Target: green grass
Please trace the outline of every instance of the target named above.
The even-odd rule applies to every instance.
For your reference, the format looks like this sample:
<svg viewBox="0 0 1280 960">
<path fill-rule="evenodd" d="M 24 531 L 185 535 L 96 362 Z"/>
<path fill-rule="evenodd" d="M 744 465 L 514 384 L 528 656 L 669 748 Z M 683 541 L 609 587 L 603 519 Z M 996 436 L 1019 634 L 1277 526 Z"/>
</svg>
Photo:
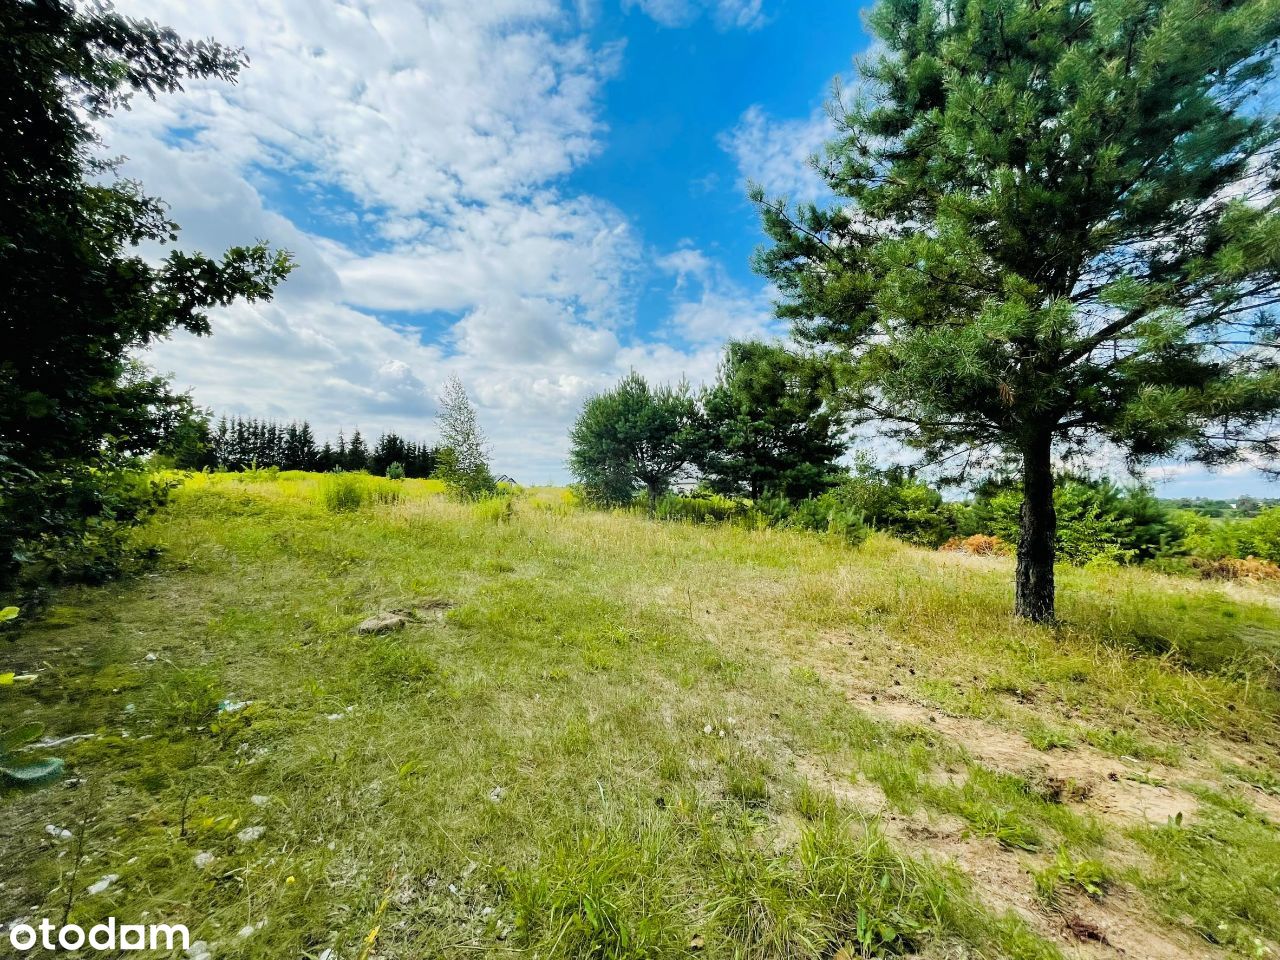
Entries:
<svg viewBox="0 0 1280 960">
<path fill-rule="evenodd" d="M 903 817 L 958 816 L 972 840 L 1029 859 L 1022 873 L 1029 892 L 1055 847 L 1129 885 L 1153 922 L 1199 937 L 1208 921 L 1186 905 L 1219 893 L 1232 860 L 1256 890 L 1227 901 L 1225 951 L 1277 936 L 1264 907 L 1276 828 L 1254 816 L 1218 824 L 1214 796 L 1245 788 L 1227 772 L 1206 801 L 1214 844 L 1098 819 L 1040 790 L 1034 778 L 982 764 L 936 729 L 896 724 L 853 707 L 843 695 L 850 683 L 902 692 L 1028 735 L 1047 760 L 1105 730 L 1110 748 L 1170 759 L 1249 756 L 1252 780 L 1266 783 L 1278 699 L 1269 665 L 1280 620 L 1267 598 L 1229 600 L 1216 588 L 1132 572 L 1063 571 L 1064 629 L 1031 628 L 1010 619 L 1007 566 L 964 562 L 875 537 L 858 550 L 802 533 L 665 523 L 583 510 L 561 490 L 534 490 L 479 504 L 449 504 L 433 482 L 359 477 L 360 504 L 334 510 L 326 477 L 194 477 L 140 538 L 165 552 L 153 573 L 103 588 L 65 590 L 3 650 L 0 671 L 37 672 L 36 681 L 0 689 L 0 729 L 37 719 L 54 735 L 94 734 L 57 749 L 80 784 L 0 797 L 0 917 L 69 915 L 83 924 L 107 915 L 185 922 L 222 957 L 356 955 L 375 927 L 377 956 L 705 957 L 928 956 L 1057 957 L 1060 934 L 999 913 L 944 847 L 908 850 L 838 786 L 841 779 L 874 784 Z M 402 631 L 365 637 L 352 630 L 364 617 L 391 610 L 416 611 Z M 834 784 L 797 773 L 799 757 L 837 771 Z M 1110 865 L 1137 844 L 1148 862 L 1134 874 Z M 48 823 L 84 836 L 81 853 L 44 832 Z M 1074 866 L 1054 882 L 1070 891 L 1092 870 Z M 85 888 L 108 873 L 120 879 L 93 897 Z M 1157 654 L 1135 637 L 1168 638 Z"/>
</svg>

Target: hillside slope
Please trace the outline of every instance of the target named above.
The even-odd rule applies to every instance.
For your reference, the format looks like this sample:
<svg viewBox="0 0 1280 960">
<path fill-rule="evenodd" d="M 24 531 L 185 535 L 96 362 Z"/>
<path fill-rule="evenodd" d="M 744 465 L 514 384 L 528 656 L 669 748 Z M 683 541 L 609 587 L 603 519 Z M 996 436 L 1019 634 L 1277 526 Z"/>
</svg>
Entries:
<svg viewBox="0 0 1280 960">
<path fill-rule="evenodd" d="M 317 477 L 289 473 L 279 478 L 195 477 L 144 534 L 164 551 L 154 571 L 113 586 L 64 590 L 44 616 L 0 642 L 0 669 L 37 677 L 0 688 L 0 729 L 38 719 L 69 764 L 66 784 L 0 798 L 0 921 L 68 914 L 82 926 L 108 915 L 187 923 L 215 957 L 560 957 L 710 956 L 1149 957 L 1256 956 L 1280 943 L 1279 605 L 1275 594 L 1166 578 L 1136 570 L 1062 571 L 1060 630 L 1031 627 L 1011 619 L 1007 562 L 926 552 L 878 536 L 856 551 L 811 535 L 667 524 L 576 509 L 557 491 L 531 491 L 508 508 L 449 504 L 425 481 L 403 481 L 401 499 L 334 515 L 319 503 Z M 394 611 L 404 622 L 390 633 L 360 634 L 358 623 Z"/>
</svg>

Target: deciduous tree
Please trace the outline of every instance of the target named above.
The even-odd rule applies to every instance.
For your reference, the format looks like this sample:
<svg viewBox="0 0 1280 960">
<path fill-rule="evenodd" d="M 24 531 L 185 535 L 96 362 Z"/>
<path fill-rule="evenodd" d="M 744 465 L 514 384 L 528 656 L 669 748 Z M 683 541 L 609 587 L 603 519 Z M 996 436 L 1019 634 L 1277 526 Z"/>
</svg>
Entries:
<svg viewBox="0 0 1280 960">
<path fill-rule="evenodd" d="M 178 229 L 162 202 L 145 194 L 139 184 L 118 177 L 100 149 L 94 125 L 139 92 L 150 96 L 177 91 L 188 77 L 233 80 L 246 61 L 242 52 L 207 41 L 190 42 L 150 22 L 125 18 L 100 5 L 78 7 L 64 0 L 7 0 L 0 11 L 0 213 L 0 321 L 8 339 L 0 365 L 0 586 L 5 586 L 44 543 L 70 540 L 104 515 L 105 501 L 96 482 L 136 454 L 154 449 L 159 440 L 157 409 L 169 403 L 167 388 L 159 378 L 128 376 L 133 351 L 176 331 L 209 334 L 208 309 L 240 299 L 265 300 L 293 266 L 288 255 L 259 244 L 231 248 L 219 259 L 174 250 L 161 260 L 145 256 L 140 246 L 174 242 Z"/>
</svg>

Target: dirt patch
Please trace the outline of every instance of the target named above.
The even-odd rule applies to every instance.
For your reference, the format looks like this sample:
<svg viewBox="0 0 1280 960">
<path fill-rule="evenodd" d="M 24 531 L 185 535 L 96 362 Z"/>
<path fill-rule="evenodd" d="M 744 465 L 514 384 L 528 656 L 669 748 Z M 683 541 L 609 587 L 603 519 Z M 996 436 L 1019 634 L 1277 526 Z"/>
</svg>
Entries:
<svg viewBox="0 0 1280 960">
<path fill-rule="evenodd" d="M 1185 821 L 1193 816 L 1198 803 L 1190 793 L 1166 782 L 1170 770 L 1156 766 L 1135 767 L 1090 748 L 1057 749 L 1047 752 L 1038 750 L 1022 737 L 980 720 L 949 715 L 904 698 L 850 691 L 848 700 L 860 709 L 877 718 L 935 729 L 981 763 L 1006 772 L 1021 775 L 1058 793 L 1055 799 L 1084 807 L 1107 818 L 1143 822 L 1162 823 L 1181 814 Z"/>
<path fill-rule="evenodd" d="M 1058 945 L 1068 957 L 1102 960 L 1129 957 L 1151 960 L 1193 960 L 1199 955 L 1193 948 L 1180 944 L 1163 931 L 1139 919 L 1145 907 L 1123 891 L 1114 891 L 1100 902 L 1082 896 L 1059 911 L 1048 909 L 1036 896 L 1032 871 L 1044 865 L 1037 858 L 1004 848 L 994 841 L 972 836 L 963 820 L 949 816 L 929 816 L 923 813 L 903 814 L 893 811 L 878 786 L 846 777 L 814 758 L 796 758 L 795 771 L 813 786 L 826 791 L 842 803 L 868 816 L 876 816 L 883 830 L 905 853 L 952 864 L 972 882 L 978 903 L 991 912 L 1015 914 L 1041 937 Z M 798 839 L 801 824 L 788 817 L 779 827 L 783 834 L 779 845 Z"/>
<path fill-rule="evenodd" d="M 1204 956 L 1203 950 L 1195 950 L 1194 945 L 1181 943 L 1137 918 L 1145 910 L 1142 904 L 1123 892 L 1117 890 L 1098 902 L 1082 896 L 1062 910 L 1059 919 L 1065 936 L 1080 944 L 1079 952 L 1088 957 L 1131 957 L 1137 960 L 1184 960 Z"/>
</svg>

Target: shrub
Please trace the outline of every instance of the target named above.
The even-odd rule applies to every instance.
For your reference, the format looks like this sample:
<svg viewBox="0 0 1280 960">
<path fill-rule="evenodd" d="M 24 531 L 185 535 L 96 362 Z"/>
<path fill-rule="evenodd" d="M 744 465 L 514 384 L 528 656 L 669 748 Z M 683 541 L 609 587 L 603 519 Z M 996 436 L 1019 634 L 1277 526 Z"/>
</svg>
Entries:
<svg viewBox="0 0 1280 960">
<path fill-rule="evenodd" d="M 509 494 L 500 494 L 478 500 L 472 506 L 473 516 L 482 521 L 498 524 L 510 522 L 514 514 L 514 507 L 515 497 Z"/>
<path fill-rule="evenodd" d="M 326 475 L 320 480 L 320 499 L 326 510 L 333 513 L 355 512 L 364 505 L 366 491 L 360 475 L 343 472 Z"/>
<path fill-rule="evenodd" d="M 830 492 L 819 497 L 805 499 L 787 505 L 784 513 L 778 520 L 777 525 L 786 528 L 807 530 L 826 534 L 840 539 L 852 546 L 860 545 L 870 536 L 871 530 L 865 523 L 860 512 L 842 504 Z"/>
<path fill-rule="evenodd" d="M 667 494 L 658 500 L 654 515 L 661 520 L 679 520 L 697 523 L 714 523 L 741 520 L 753 512 L 749 503 L 714 494 L 699 495 L 679 494 Z"/>
<path fill-rule="evenodd" d="M 451 448 L 444 448 L 439 451 L 437 465 L 433 477 L 443 482 L 447 494 L 453 499 L 461 502 L 481 500 L 491 496 L 497 491 L 498 485 L 486 464 L 482 462 L 464 465 Z"/>
<path fill-rule="evenodd" d="M 1134 557 L 1136 550 L 1125 545 L 1133 540 L 1132 520 L 1125 518 L 1118 489 L 1111 483 L 1065 478 L 1055 488 L 1054 501 L 1057 518 L 1057 552 L 1059 560 L 1077 565 L 1093 562 L 1126 562 Z M 1020 490 L 1006 486 L 990 494 L 983 494 L 975 505 L 975 513 L 980 531 L 998 537 L 1007 542 L 1015 542 L 1019 534 L 1022 497 Z"/>
<path fill-rule="evenodd" d="M 1243 537 L 1249 553 L 1261 559 L 1274 563 L 1280 563 L 1280 507 L 1271 507 L 1260 512 L 1253 518 L 1243 523 Z"/>
<path fill-rule="evenodd" d="M 77 466 L 60 476 L 30 473 L 25 482 L 0 487 L 0 538 L 10 551 L 8 557 L 0 557 L 0 582 L 7 581 L 17 597 L 40 591 L 45 583 L 100 583 L 119 576 L 150 553 L 137 548 L 132 529 L 162 507 L 179 481 L 172 477 L 155 477 L 133 468 L 104 469 Z M 44 518 L 37 524 L 24 522 L 31 514 Z M 2 561 L 12 558 L 11 567 Z"/>
<path fill-rule="evenodd" d="M 393 480 L 401 480 L 405 478 L 405 468 L 400 462 L 396 461 L 388 465 L 386 472 L 386 478 Z"/>
<path fill-rule="evenodd" d="M 900 467 L 882 471 L 875 469 L 867 458 L 860 456 L 852 473 L 825 495 L 848 510 L 859 514 L 867 525 L 912 543 L 935 547 L 958 533 L 958 515 L 964 508 L 960 505 L 946 504 L 938 491 L 911 476 Z"/>
</svg>

